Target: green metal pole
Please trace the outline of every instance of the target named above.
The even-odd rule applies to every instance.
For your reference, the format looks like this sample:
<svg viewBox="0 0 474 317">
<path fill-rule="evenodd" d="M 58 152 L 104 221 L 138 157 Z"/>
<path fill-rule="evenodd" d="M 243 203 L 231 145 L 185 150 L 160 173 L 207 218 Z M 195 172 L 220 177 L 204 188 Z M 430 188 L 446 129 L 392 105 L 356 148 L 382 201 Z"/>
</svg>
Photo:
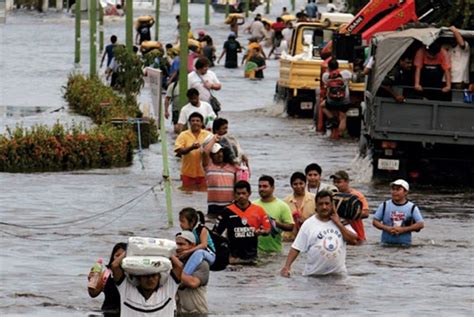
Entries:
<svg viewBox="0 0 474 317">
<path fill-rule="evenodd" d="M 163 171 L 164 188 L 165 190 L 166 204 L 168 219 L 168 225 L 171 226 L 173 225 L 172 198 L 171 195 L 171 182 L 169 170 L 168 157 L 168 152 L 167 133 L 165 124 L 164 111 L 163 107 L 162 98 L 159 98 L 159 113 L 160 123 L 159 121 L 160 129 L 160 133 L 162 149 Z M 160 84 L 160 92 L 157 96 L 161 96 L 161 86 Z"/>
<path fill-rule="evenodd" d="M 104 49 L 104 10 L 99 1 L 99 52 L 102 53 Z"/>
<path fill-rule="evenodd" d="M 131 51 L 133 50 L 133 1 L 131 0 L 126 0 L 126 45 L 128 50 Z"/>
<path fill-rule="evenodd" d="M 210 0 L 205 0 L 205 25 L 209 25 L 210 23 Z"/>
<path fill-rule="evenodd" d="M 292 12 L 296 11 L 295 10 L 295 5 L 296 7 L 295 3 L 295 0 L 291 0 Z"/>
<path fill-rule="evenodd" d="M 229 15 L 230 10 L 229 5 L 229 0 L 226 0 L 225 13 L 225 15 L 226 19 Z"/>
<path fill-rule="evenodd" d="M 270 0 L 266 0 L 265 14 L 269 14 L 270 12 Z"/>
<path fill-rule="evenodd" d="M 189 28 L 188 21 L 188 1 L 180 1 L 180 20 L 179 24 L 180 46 L 180 57 L 179 80 L 179 110 L 187 103 L 187 99 L 186 94 L 188 85 L 187 81 L 188 71 L 188 32 Z"/>
<path fill-rule="evenodd" d="M 250 0 L 245 0 L 245 17 L 248 18 L 249 16 Z"/>
<path fill-rule="evenodd" d="M 89 15 L 90 37 L 90 77 L 96 75 L 97 71 L 97 42 L 96 44 L 97 38 L 96 32 L 97 30 L 97 0 L 90 0 L 89 3 L 90 4 L 89 11 Z"/>
<path fill-rule="evenodd" d="M 75 57 L 74 61 L 76 64 L 80 63 L 80 59 L 81 41 L 81 1 L 76 1 L 75 6 Z"/>
<path fill-rule="evenodd" d="M 162 0 L 155 0 L 155 22 L 156 20 L 155 27 L 155 41 L 157 41 L 159 40 L 159 36 L 160 16 L 160 1 Z"/>
</svg>

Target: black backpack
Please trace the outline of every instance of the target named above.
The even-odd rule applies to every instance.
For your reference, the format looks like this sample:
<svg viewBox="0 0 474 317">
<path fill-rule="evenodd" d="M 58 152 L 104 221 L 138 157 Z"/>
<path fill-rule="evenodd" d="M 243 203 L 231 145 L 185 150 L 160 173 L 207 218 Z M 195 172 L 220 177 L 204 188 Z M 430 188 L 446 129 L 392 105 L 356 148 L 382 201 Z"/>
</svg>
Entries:
<svg viewBox="0 0 474 317">
<path fill-rule="evenodd" d="M 230 250 L 229 249 L 228 239 L 220 235 L 203 225 L 201 225 L 196 229 L 199 236 L 203 228 L 206 228 L 213 242 L 215 248 L 215 252 L 216 258 L 214 262 L 210 267 L 210 271 L 220 271 L 225 269 L 229 263 Z"/>
<path fill-rule="evenodd" d="M 336 211 L 340 217 L 349 220 L 353 220 L 360 219 L 362 215 L 362 203 L 359 198 L 355 195 L 347 193 L 337 193 L 333 195 L 333 200 L 335 207 Z"/>
</svg>

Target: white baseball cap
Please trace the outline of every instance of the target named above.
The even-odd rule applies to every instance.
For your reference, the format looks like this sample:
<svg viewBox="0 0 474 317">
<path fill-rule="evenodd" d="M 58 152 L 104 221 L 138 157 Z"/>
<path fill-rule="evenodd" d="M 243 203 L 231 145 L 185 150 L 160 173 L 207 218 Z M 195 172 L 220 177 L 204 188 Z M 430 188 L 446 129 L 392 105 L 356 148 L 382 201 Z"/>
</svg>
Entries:
<svg viewBox="0 0 474 317">
<path fill-rule="evenodd" d="M 219 152 L 222 148 L 222 146 L 218 143 L 216 143 L 212 146 L 211 153 L 215 154 Z"/>
<path fill-rule="evenodd" d="M 403 187 L 406 191 L 409 191 L 409 185 L 407 181 L 406 183 L 406 181 L 402 179 L 399 179 L 395 181 L 390 183 L 390 186 L 399 186 Z"/>
</svg>

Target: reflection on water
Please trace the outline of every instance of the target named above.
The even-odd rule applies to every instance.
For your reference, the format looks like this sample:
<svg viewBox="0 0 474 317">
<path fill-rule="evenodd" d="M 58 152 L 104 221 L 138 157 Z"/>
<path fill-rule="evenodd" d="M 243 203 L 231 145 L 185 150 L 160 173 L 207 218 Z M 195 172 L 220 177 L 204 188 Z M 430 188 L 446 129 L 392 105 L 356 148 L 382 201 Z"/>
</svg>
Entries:
<svg viewBox="0 0 474 317">
<path fill-rule="evenodd" d="M 0 270 L 2 286 L 0 290 L 0 315 L 5 316 L 85 316 L 101 307 L 102 296 L 91 300 L 86 291 L 87 272 L 98 257 L 107 258 L 113 245 L 134 235 L 172 238 L 179 229 L 177 212 L 188 205 L 206 211 L 206 193 L 187 194 L 178 190 L 180 167 L 178 159 L 170 155 L 174 219 L 174 227 L 167 227 L 166 207 L 162 185 L 155 187 L 156 194 L 143 195 L 132 204 L 117 208 L 162 181 L 161 144 L 155 144 L 143 153 L 144 171 L 138 162 L 126 168 L 58 173 L 26 174 L 0 174 L 0 216 L 2 222 L 29 225 L 27 229 L 0 224 Z M 290 245 L 285 243 L 283 255 L 262 256 L 255 267 L 233 266 L 224 271 L 212 273 L 208 289 L 209 305 L 212 316 L 239 315 L 277 316 L 344 315 L 358 316 L 379 315 L 472 315 L 474 280 L 472 272 L 474 199 L 473 190 L 429 187 L 414 190 L 410 197 L 419 206 L 426 221 L 426 228 L 414 236 L 414 246 L 410 248 L 388 248 L 379 246 L 380 232 L 372 227 L 370 218 L 365 220 L 367 242 L 361 246 L 348 248 L 347 259 L 348 275 L 343 277 L 308 278 L 301 276 L 306 256 L 301 255 L 294 264 L 291 279 L 280 277 L 279 273 Z M 276 196 L 282 198 L 291 192 L 289 177 L 294 171 L 302 171 L 309 162 L 318 162 L 323 166 L 323 180 L 329 183 L 329 175 L 340 169 L 349 170 L 353 187 L 365 193 L 372 211 L 384 200 L 389 198 L 388 185 L 371 183 L 369 161 L 356 158 L 358 146 L 355 140 L 332 141 L 315 133 L 310 119 L 294 120 L 283 115 L 283 105 L 272 103 L 275 84 L 278 74 L 278 62 L 270 59 L 263 82 L 253 82 L 243 79 L 243 69 L 231 70 L 218 66 L 214 69 L 224 86 L 217 96 L 224 106 L 222 116 L 230 121 L 229 131 L 238 138 L 251 161 L 253 198 L 257 198 L 257 178 L 264 173 L 276 178 Z M 73 66 L 73 20 L 54 15 L 51 21 L 13 15 L 4 29 L 8 46 L 1 45 L 0 49 L 9 62 L 0 78 L 2 93 L 9 92 L 1 98 L 0 130 L 6 125 L 64 122 L 87 120 L 66 111 L 50 112 L 64 105 L 60 90 Z M 203 26 L 203 5 L 189 5 L 194 30 L 201 29 L 210 31 L 219 50 L 228 33 L 228 26 L 223 23 L 223 15 L 213 14 L 211 27 Z M 162 36 L 170 42 L 174 35 L 174 13 L 162 16 L 163 21 Z M 111 22 L 106 27 L 106 39 L 115 33 L 123 43 L 124 31 L 122 22 Z M 276 15 L 287 2 L 275 0 L 271 11 Z M 83 69 L 87 69 L 87 45 L 83 45 Z M 146 91 L 141 98 L 141 103 L 150 102 Z M 66 39 L 64 45 L 57 45 L 57 38 Z M 240 42 L 246 45 L 246 35 L 241 35 Z M 76 222 L 84 217 L 90 217 L 90 221 Z M 169 137 L 169 148 L 173 147 L 173 137 Z M 305 6 L 303 1 L 297 1 L 297 7 Z M 32 97 L 22 91 L 35 91 Z M 42 225 L 41 231 L 30 226 Z M 71 222 L 62 226 L 51 224 Z M 16 38 L 25 39 L 21 44 Z"/>
</svg>

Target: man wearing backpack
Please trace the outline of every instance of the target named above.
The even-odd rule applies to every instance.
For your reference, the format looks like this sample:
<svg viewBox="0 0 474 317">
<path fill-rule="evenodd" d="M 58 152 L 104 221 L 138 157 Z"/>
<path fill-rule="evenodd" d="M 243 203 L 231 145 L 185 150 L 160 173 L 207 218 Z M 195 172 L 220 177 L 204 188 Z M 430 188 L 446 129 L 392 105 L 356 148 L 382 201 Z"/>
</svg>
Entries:
<svg viewBox="0 0 474 317">
<path fill-rule="evenodd" d="M 362 219 L 369 217 L 369 209 L 367 201 L 363 194 L 349 186 L 350 181 L 348 173 L 346 171 L 340 170 L 329 177 L 333 179 L 333 183 L 337 188 L 339 192 L 347 194 L 355 195 L 361 201 L 362 207 L 361 218 L 353 220 L 348 220 L 351 226 L 357 234 L 359 242 L 366 241 L 365 231 Z"/>
<path fill-rule="evenodd" d="M 322 80 L 326 87 L 326 100 L 321 104 L 322 110 L 327 119 L 326 129 L 332 129 L 338 126 L 338 135 L 342 135 L 346 128 L 346 113 L 351 103 L 349 88 L 349 83 L 352 77 L 352 73 L 348 70 L 339 71 L 339 65 L 336 59 L 332 58 L 328 63 L 328 70 L 322 75 Z"/>
<path fill-rule="evenodd" d="M 407 195 L 409 190 L 409 185 L 404 179 L 399 179 L 389 184 L 391 187 L 391 199 L 380 204 L 375 213 L 373 221 L 373 225 L 378 229 L 382 230 L 381 242 L 384 244 L 394 245 L 411 245 L 411 232 L 415 231 L 419 231 L 424 228 L 424 221 L 418 208 L 415 204 L 407 199 Z"/>
</svg>

